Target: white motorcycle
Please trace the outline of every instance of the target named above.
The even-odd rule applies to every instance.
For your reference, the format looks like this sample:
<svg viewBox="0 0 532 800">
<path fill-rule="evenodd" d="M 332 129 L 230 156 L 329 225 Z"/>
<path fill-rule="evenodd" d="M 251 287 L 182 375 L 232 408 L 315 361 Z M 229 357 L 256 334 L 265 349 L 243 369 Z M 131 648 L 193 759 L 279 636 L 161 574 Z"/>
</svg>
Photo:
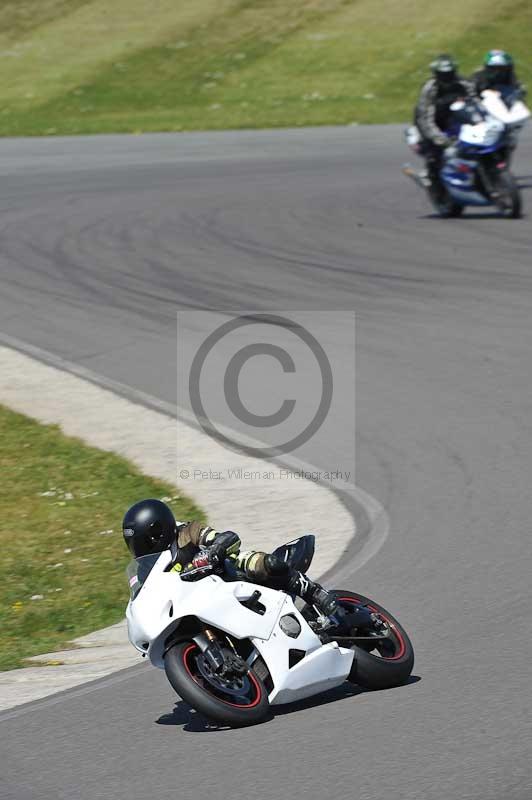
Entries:
<svg viewBox="0 0 532 800">
<path fill-rule="evenodd" d="M 414 660 L 413 648 L 406 633 L 394 617 L 378 604 L 361 595 L 342 590 L 335 591 L 340 610 L 333 618 L 323 617 L 317 608 L 304 604 L 298 609 L 292 597 L 283 592 L 246 581 L 226 559 L 221 576 L 209 565 L 203 570 L 194 570 L 198 578 L 192 582 L 186 578 L 197 577 L 171 571 L 172 555 L 167 551 L 134 559 L 127 568 L 131 595 L 126 614 L 130 642 L 155 666 L 163 669 L 176 692 L 195 709 L 219 724 L 239 727 L 261 722 L 269 716 L 271 706 L 300 700 L 337 686 L 348 680 L 370 689 L 387 688 L 405 683 L 412 672 Z M 279 548 L 274 552 L 294 568 L 306 572 L 314 554 L 314 535 L 305 535 Z"/>
</svg>

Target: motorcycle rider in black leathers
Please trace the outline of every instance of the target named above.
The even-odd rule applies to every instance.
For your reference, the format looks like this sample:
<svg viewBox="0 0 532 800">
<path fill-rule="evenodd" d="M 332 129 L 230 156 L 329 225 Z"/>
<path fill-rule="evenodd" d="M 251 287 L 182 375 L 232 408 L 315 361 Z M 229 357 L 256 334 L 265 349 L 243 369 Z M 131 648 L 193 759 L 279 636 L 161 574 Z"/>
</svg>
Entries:
<svg viewBox="0 0 532 800">
<path fill-rule="evenodd" d="M 445 132 L 449 125 L 450 111 L 450 106 L 459 99 L 474 98 L 474 90 L 472 84 L 458 74 L 457 64 L 452 57 L 446 54 L 441 54 L 431 65 L 433 77 L 426 82 L 422 88 L 418 102 L 415 109 L 415 123 L 422 137 L 421 148 L 421 155 L 425 156 L 427 167 L 427 177 L 433 186 L 439 185 L 439 172 L 444 151 L 452 142 L 452 138 Z"/>
<path fill-rule="evenodd" d="M 481 96 L 482 92 L 488 89 L 499 90 L 505 87 L 515 90 L 516 94 L 522 99 L 526 96 L 526 88 L 518 79 L 515 72 L 514 62 L 512 56 L 504 50 L 490 50 L 485 57 L 483 66 L 475 71 L 471 77 L 471 80 L 479 97 Z"/>
<path fill-rule="evenodd" d="M 152 498 L 135 503 L 126 513 L 123 520 L 123 537 L 134 558 L 170 549 L 172 553 L 172 569 L 180 573 L 183 580 L 193 580 L 202 575 L 209 566 L 223 571 L 225 559 L 230 559 L 236 569 L 240 571 L 244 579 L 301 597 L 305 602 L 316 606 L 326 617 L 334 614 L 338 609 L 334 595 L 302 573 L 291 568 L 276 555 L 257 551 L 240 552 L 241 541 L 238 535 L 231 531 L 218 532 L 211 527 L 197 521 L 185 522 L 176 522 L 171 509 L 163 502 Z"/>
</svg>

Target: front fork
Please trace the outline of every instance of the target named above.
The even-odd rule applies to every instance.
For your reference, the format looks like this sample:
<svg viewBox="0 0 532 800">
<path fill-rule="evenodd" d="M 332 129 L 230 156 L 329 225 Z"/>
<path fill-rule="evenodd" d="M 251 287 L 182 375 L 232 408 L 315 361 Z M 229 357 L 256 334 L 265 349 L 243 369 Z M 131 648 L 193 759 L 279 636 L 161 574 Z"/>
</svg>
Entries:
<svg viewBox="0 0 532 800">
<path fill-rule="evenodd" d="M 499 171 L 506 168 L 507 166 L 506 162 L 504 161 L 489 166 L 486 163 L 479 161 L 477 165 L 477 174 L 480 180 L 481 188 L 482 190 L 490 200 L 497 201 L 500 195 L 495 182 L 494 183 L 492 172 L 495 170 Z"/>
<path fill-rule="evenodd" d="M 224 664 L 224 658 L 222 650 L 214 633 L 209 628 L 205 628 L 203 632 L 194 637 L 194 640 L 201 650 L 205 658 L 209 663 L 214 672 L 219 672 L 223 670 Z"/>
<path fill-rule="evenodd" d="M 205 628 L 203 632 L 195 636 L 194 640 L 202 651 L 203 655 L 210 666 L 213 672 L 221 675 L 228 671 L 242 674 L 248 671 L 249 668 L 245 661 L 239 656 L 229 638 L 226 638 L 234 652 L 224 652 L 214 632 L 210 628 Z"/>
</svg>

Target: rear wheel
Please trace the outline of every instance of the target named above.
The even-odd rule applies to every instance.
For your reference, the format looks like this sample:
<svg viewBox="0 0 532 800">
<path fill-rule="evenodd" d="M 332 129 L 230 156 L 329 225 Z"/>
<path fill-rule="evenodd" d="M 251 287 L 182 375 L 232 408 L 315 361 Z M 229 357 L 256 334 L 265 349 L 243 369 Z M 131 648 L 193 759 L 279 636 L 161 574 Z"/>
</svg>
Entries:
<svg viewBox="0 0 532 800">
<path fill-rule="evenodd" d="M 165 654 L 165 670 L 169 681 L 177 693 L 194 708 L 208 718 L 218 723 L 235 727 L 243 727 L 264 721 L 269 715 L 269 706 L 268 695 L 263 683 L 251 669 L 244 672 L 234 671 L 226 671 L 221 674 L 213 671 L 198 645 L 193 641 L 178 643 Z"/>
<path fill-rule="evenodd" d="M 348 611 L 355 606 L 364 606 L 377 615 L 381 631 L 387 635 L 383 638 L 361 639 L 350 647 L 355 655 L 349 678 L 352 682 L 372 690 L 391 688 L 405 683 L 412 672 L 414 661 L 414 651 L 408 636 L 397 620 L 385 609 L 376 602 L 358 594 L 342 590 L 334 590 L 338 603 Z"/>
</svg>

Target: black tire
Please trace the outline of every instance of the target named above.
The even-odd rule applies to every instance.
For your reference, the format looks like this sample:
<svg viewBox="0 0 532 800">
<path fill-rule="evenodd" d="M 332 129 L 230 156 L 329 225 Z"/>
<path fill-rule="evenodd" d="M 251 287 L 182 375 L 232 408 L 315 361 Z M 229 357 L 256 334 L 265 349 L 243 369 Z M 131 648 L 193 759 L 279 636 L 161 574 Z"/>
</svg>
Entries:
<svg viewBox="0 0 532 800">
<path fill-rule="evenodd" d="M 373 611 L 377 612 L 390 627 L 392 635 L 386 642 L 386 647 L 379 655 L 375 655 L 359 646 L 354 645 L 350 648 L 356 653 L 348 680 L 370 690 L 385 689 L 404 684 L 408 680 L 414 665 L 414 651 L 408 635 L 396 619 L 385 609 L 373 600 L 346 590 L 333 590 L 340 604 L 346 607 L 353 603 L 369 607 Z"/>
<path fill-rule="evenodd" d="M 497 203 L 497 205 L 503 215 L 508 218 L 517 219 L 522 216 L 522 206 L 521 193 L 515 177 L 509 171 L 505 170 L 498 174 L 496 185 L 498 191 L 500 195 L 500 199 Z"/>
<path fill-rule="evenodd" d="M 446 190 L 442 185 L 437 187 L 431 187 L 429 190 L 429 194 L 434 207 L 442 218 L 457 218 L 461 216 L 464 210 L 464 206 L 461 205 L 452 200 L 452 199 Z"/>
<path fill-rule="evenodd" d="M 193 641 L 178 643 L 165 654 L 165 671 L 170 683 L 179 696 L 207 718 L 219 724 L 235 727 L 242 727 L 257 724 L 266 720 L 270 713 L 268 694 L 263 683 L 251 669 L 246 676 L 249 686 L 249 703 L 231 702 L 228 695 L 223 699 L 223 693 L 218 691 L 202 677 L 197 664 L 197 658 L 201 653 L 200 649 Z M 233 697 L 232 699 L 246 699 Z"/>
</svg>

